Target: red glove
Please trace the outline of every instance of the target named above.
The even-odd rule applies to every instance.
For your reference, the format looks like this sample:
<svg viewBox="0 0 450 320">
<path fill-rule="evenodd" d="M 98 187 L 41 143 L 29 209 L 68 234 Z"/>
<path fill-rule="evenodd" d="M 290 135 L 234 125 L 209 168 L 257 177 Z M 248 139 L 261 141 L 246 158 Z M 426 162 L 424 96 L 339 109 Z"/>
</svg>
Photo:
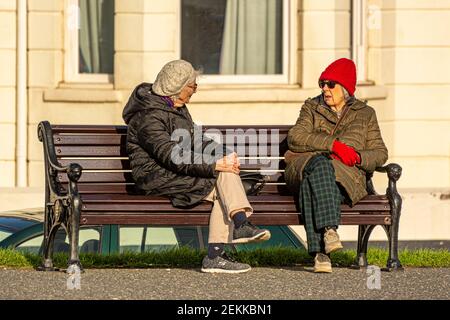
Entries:
<svg viewBox="0 0 450 320">
<path fill-rule="evenodd" d="M 333 144 L 332 150 L 333 154 L 330 156 L 335 159 L 339 160 L 348 166 L 354 166 L 355 164 L 360 163 L 360 157 L 358 153 L 351 147 L 350 147 L 343 143 L 337 140 L 335 140 Z"/>
</svg>

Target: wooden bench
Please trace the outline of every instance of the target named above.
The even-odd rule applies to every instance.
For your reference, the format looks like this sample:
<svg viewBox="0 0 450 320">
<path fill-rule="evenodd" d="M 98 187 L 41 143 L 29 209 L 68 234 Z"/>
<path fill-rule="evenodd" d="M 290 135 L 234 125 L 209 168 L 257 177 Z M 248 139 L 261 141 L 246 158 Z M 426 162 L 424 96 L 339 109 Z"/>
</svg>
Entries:
<svg viewBox="0 0 450 320">
<path fill-rule="evenodd" d="M 212 205 L 206 202 L 190 209 L 175 209 L 167 198 L 147 196 L 136 193 L 126 150 L 127 126 L 87 125 L 52 125 L 44 120 L 38 127 L 38 135 L 44 146 L 45 179 L 45 203 L 44 254 L 43 270 L 53 270 L 52 260 L 54 236 L 60 226 L 65 227 L 68 232 L 71 247 L 69 266 L 76 265 L 80 266 L 78 250 L 78 237 L 80 225 L 97 225 L 110 224 L 133 225 L 174 226 L 186 225 L 197 226 L 207 226 Z M 298 225 L 303 224 L 301 215 L 297 209 L 295 198 L 287 188 L 284 182 L 283 175 L 285 166 L 283 156 L 287 148 L 286 138 L 290 126 L 211 126 L 203 128 L 203 132 L 214 127 L 217 132 L 234 136 L 236 141 L 252 132 L 261 138 L 256 141 L 249 139 L 235 143 L 242 163 L 241 170 L 262 170 L 267 176 L 267 182 L 259 195 L 248 197 L 255 211 L 250 220 L 256 225 Z M 400 269 L 402 267 L 398 257 L 397 249 L 399 220 L 401 211 L 401 198 L 396 189 L 396 181 L 401 177 L 401 167 L 396 164 L 390 164 L 376 170 L 387 173 L 389 180 L 386 195 L 378 195 L 374 190 L 371 179 L 372 174 L 368 174 L 367 184 L 369 195 L 352 207 L 342 205 L 341 225 L 359 225 L 356 266 L 363 267 L 367 266 L 366 254 L 369 237 L 376 225 L 382 226 L 387 234 L 389 242 L 389 256 L 386 270 Z M 267 139 L 267 149 L 262 145 Z"/>
</svg>

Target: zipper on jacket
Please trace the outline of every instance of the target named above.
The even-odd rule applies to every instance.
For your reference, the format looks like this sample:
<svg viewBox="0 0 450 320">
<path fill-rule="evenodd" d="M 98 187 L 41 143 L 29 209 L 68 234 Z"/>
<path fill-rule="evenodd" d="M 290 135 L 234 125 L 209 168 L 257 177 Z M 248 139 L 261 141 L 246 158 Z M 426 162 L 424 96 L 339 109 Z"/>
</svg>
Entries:
<svg viewBox="0 0 450 320">
<path fill-rule="evenodd" d="M 330 135 L 334 135 L 338 127 L 342 121 L 345 117 L 348 112 L 348 111 L 350 108 L 350 106 L 346 105 L 342 113 L 331 132 Z"/>
</svg>

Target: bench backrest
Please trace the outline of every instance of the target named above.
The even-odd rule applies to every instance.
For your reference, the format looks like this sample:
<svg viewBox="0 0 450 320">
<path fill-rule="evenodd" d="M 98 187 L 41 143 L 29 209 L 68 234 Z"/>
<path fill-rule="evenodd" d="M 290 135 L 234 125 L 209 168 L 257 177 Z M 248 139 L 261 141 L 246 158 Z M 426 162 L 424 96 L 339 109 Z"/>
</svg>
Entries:
<svg viewBox="0 0 450 320">
<path fill-rule="evenodd" d="M 134 184 L 131 174 L 130 164 L 126 151 L 127 126 L 89 125 L 52 125 L 53 139 L 57 159 L 62 166 L 75 162 L 81 165 L 83 169 L 83 173 L 79 181 L 79 193 L 135 193 Z M 266 175 L 268 181 L 261 193 L 289 194 L 284 181 L 284 154 L 288 147 L 286 139 L 290 126 L 259 126 L 205 126 L 201 129 L 206 135 L 235 149 L 238 153 L 241 160 L 241 171 L 259 171 Z M 67 183 L 67 175 L 61 174 L 57 177 L 64 187 Z"/>
</svg>

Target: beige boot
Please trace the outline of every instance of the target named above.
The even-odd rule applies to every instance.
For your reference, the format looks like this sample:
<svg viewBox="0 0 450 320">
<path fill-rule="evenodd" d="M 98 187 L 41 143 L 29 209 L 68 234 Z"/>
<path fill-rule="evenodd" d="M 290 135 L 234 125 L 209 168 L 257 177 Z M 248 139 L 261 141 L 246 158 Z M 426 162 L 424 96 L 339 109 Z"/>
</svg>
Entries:
<svg viewBox="0 0 450 320">
<path fill-rule="evenodd" d="M 326 254 L 339 250 L 343 248 L 342 244 L 340 241 L 338 233 L 333 229 L 331 228 L 325 232 L 324 236 L 325 250 Z"/>
<path fill-rule="evenodd" d="M 332 271 L 331 261 L 330 258 L 326 255 L 322 253 L 317 253 L 314 260 L 314 272 L 317 273 L 331 273 Z"/>
</svg>

